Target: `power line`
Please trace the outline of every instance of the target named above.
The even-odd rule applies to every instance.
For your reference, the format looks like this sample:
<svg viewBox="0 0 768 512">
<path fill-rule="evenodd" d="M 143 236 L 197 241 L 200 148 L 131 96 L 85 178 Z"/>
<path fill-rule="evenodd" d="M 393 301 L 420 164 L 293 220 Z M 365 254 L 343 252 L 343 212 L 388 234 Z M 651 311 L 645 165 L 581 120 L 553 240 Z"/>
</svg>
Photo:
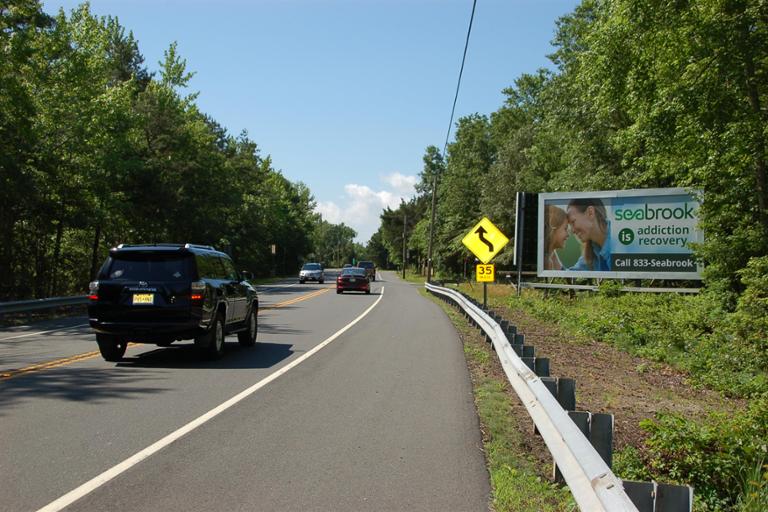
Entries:
<svg viewBox="0 0 768 512">
<path fill-rule="evenodd" d="M 476 6 L 477 0 L 473 0 L 473 5 L 466 38 L 462 61 L 452 108 L 451 115 L 442 154 L 442 159 L 445 163 L 445 155 L 452 125 L 464 67 Z M 427 266 L 427 281 L 431 281 L 433 265 L 432 258 L 435 218 L 437 181 L 438 176 L 434 174 L 432 182 L 432 193 L 431 216 L 429 228 L 429 236 Z"/>
<path fill-rule="evenodd" d="M 473 5 L 466 38 L 462 61 L 459 75 L 449 124 L 445 142 L 442 154 L 444 160 L 453 120 L 463 72 L 471 31 L 477 0 L 473 0 Z"/>
</svg>

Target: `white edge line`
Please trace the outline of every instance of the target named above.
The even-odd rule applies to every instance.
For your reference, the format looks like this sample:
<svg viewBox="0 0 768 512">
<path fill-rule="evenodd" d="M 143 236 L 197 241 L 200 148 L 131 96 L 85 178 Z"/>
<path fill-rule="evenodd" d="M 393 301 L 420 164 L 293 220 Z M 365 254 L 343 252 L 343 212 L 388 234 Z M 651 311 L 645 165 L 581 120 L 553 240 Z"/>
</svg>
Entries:
<svg viewBox="0 0 768 512">
<path fill-rule="evenodd" d="M 40 334 L 55 332 L 62 332 L 73 328 L 85 326 L 90 325 L 87 323 L 83 323 L 81 324 L 77 324 L 72 326 L 44 331 L 29 333 L 0 339 L 0 342 L 14 339 L 32 336 Z"/>
<path fill-rule="evenodd" d="M 366 316 L 382 300 L 384 293 L 384 287 L 382 287 L 380 296 L 373 304 L 354 320 L 322 342 L 292 362 L 216 407 L 149 446 L 45 506 L 39 509 L 38 512 L 50 512 L 59 511 L 95 490 L 134 466 L 210 420 L 300 364 L 336 339 Z"/>
</svg>

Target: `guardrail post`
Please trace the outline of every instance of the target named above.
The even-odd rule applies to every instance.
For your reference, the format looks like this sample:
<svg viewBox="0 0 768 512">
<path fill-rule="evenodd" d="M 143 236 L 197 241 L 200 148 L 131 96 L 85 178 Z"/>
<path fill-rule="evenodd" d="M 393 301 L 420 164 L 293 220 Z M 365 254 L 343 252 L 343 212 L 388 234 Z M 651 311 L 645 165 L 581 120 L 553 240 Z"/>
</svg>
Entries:
<svg viewBox="0 0 768 512">
<path fill-rule="evenodd" d="M 622 483 L 626 494 L 637 508 L 639 512 L 654 512 L 655 490 L 655 483 L 645 482 L 623 481 Z"/>
<path fill-rule="evenodd" d="M 544 383 L 545 387 L 549 390 L 552 395 L 556 397 L 557 395 L 557 378 L 549 376 L 546 376 L 541 378 L 542 383 Z"/>
<path fill-rule="evenodd" d="M 568 415 L 582 432 L 585 437 L 589 439 L 589 433 L 590 413 L 583 411 L 568 411 Z M 552 478 L 555 482 L 560 484 L 564 483 L 564 479 L 556 463 L 553 462 L 553 469 Z"/>
<path fill-rule="evenodd" d="M 613 414 L 593 413 L 582 411 L 568 411 L 569 416 L 590 441 L 592 445 L 610 469 L 612 466 L 612 446 L 614 422 Z M 562 477 L 555 463 L 553 471 L 553 479 L 557 482 L 562 483 Z"/>
<path fill-rule="evenodd" d="M 609 467 L 612 467 L 612 446 L 614 426 L 614 417 L 612 414 L 598 413 L 592 413 L 590 420 L 590 427 L 589 438 L 593 446 Z"/>
<path fill-rule="evenodd" d="M 693 488 L 689 486 L 685 486 L 666 484 L 656 484 L 656 495 L 655 512 L 688 512 L 692 511 L 693 503 Z"/>
<path fill-rule="evenodd" d="M 574 379 L 566 378 L 559 378 L 558 382 L 557 399 L 563 409 L 567 411 L 572 411 L 576 409 L 576 399 L 575 390 L 576 384 Z"/>
<path fill-rule="evenodd" d="M 644 482 L 622 481 L 624 490 L 639 512 L 691 512 L 693 508 L 693 487 L 685 486 L 666 484 L 661 484 L 654 482 Z"/>
</svg>

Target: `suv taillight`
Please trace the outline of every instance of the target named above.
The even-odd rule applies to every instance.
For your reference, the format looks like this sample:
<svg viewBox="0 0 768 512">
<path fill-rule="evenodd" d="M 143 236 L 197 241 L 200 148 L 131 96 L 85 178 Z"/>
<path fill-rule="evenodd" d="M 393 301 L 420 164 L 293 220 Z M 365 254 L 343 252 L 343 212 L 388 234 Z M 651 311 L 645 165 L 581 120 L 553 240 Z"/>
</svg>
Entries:
<svg viewBox="0 0 768 512">
<path fill-rule="evenodd" d="M 88 295 L 89 300 L 96 301 L 99 299 L 98 292 L 99 287 L 99 283 L 98 281 L 94 281 L 89 283 L 89 297 Z"/>
<path fill-rule="evenodd" d="M 202 302 L 204 298 L 204 294 L 206 287 L 205 281 L 197 281 L 191 283 L 191 294 L 190 299 L 191 297 L 192 302 Z"/>
</svg>

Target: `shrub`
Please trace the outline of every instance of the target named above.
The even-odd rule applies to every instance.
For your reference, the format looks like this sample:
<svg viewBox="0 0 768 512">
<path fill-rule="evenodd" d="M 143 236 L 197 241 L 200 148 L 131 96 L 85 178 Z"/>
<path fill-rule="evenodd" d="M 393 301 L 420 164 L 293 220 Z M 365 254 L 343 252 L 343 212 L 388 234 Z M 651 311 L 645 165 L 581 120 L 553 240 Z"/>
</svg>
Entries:
<svg viewBox="0 0 768 512">
<path fill-rule="evenodd" d="M 768 454 L 768 393 L 751 402 L 747 410 L 730 418 L 723 414 L 713 414 L 700 423 L 691 422 L 675 414 L 658 415 L 656 420 L 644 420 L 640 425 L 649 433 L 644 452 L 646 465 L 653 479 L 668 480 L 691 485 L 695 488 L 695 496 L 710 510 L 731 510 L 745 497 L 740 495 L 744 487 L 744 469 L 759 467 Z"/>
<path fill-rule="evenodd" d="M 764 372 L 768 367 L 768 256 L 758 258 L 752 258 L 746 267 L 739 272 L 742 282 L 745 286 L 745 291 L 738 299 L 736 311 L 732 318 L 732 326 L 738 340 L 743 344 L 751 348 L 754 353 L 759 359 L 758 365 Z"/>
<path fill-rule="evenodd" d="M 526 292 L 521 299 L 510 297 L 509 307 L 520 307 L 542 320 L 555 322 L 578 337 L 596 339 L 613 345 L 635 355 L 670 364 L 689 373 L 693 383 L 707 386 L 731 396 L 748 397 L 768 390 L 768 349 L 766 337 L 768 330 L 768 279 L 764 270 L 768 264 L 764 258 L 751 264 L 742 274 L 747 290 L 739 301 L 736 312 L 727 312 L 719 293 L 706 292 L 693 296 L 632 293 L 615 294 L 616 286 L 602 284 L 598 294 L 583 294 L 572 297 L 562 293 L 551 293 L 545 298 L 537 292 Z"/>
</svg>

